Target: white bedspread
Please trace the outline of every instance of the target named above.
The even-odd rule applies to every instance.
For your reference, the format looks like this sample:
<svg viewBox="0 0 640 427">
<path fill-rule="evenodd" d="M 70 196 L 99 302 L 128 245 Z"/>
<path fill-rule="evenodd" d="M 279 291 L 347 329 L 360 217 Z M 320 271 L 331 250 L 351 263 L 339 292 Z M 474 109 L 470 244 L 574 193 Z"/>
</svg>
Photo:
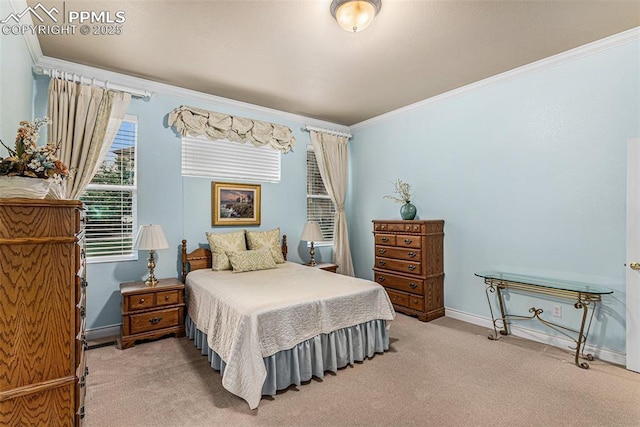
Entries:
<svg viewBox="0 0 640 427">
<path fill-rule="evenodd" d="M 274 269 L 241 273 L 227 271 L 197 270 L 188 274 L 186 282 L 189 315 L 199 330 L 207 334 L 208 344 L 226 363 L 222 384 L 228 390 L 246 400 L 252 410 L 258 406 L 267 372 L 262 358 L 283 350 L 290 349 L 297 344 L 321 333 L 327 333 L 376 319 L 393 320 L 395 313 L 384 288 L 374 282 L 345 276 L 293 263 L 287 262 Z"/>
</svg>

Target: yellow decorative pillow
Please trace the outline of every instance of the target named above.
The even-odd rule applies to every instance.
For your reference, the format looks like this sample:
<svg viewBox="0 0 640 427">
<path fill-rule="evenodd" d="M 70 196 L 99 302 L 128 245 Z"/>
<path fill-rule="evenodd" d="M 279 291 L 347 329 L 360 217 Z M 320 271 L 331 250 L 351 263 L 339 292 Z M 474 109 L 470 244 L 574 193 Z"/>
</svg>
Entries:
<svg viewBox="0 0 640 427">
<path fill-rule="evenodd" d="M 229 260 L 226 254 L 227 251 L 246 251 L 245 233 L 244 229 L 239 231 L 228 233 L 213 233 L 207 232 L 206 235 L 212 254 L 212 270 L 218 271 L 221 270 L 229 270 L 231 267 Z"/>
<path fill-rule="evenodd" d="M 255 271 L 260 270 L 276 268 L 276 264 L 271 254 L 271 251 L 267 249 L 263 249 L 259 250 L 249 250 L 233 252 L 234 251 L 226 252 L 234 273 L 241 272 Z"/>
<path fill-rule="evenodd" d="M 285 262 L 280 243 L 280 229 L 276 228 L 268 231 L 247 231 L 246 236 L 249 250 L 269 249 L 273 257 L 274 261 L 278 264 Z"/>
</svg>

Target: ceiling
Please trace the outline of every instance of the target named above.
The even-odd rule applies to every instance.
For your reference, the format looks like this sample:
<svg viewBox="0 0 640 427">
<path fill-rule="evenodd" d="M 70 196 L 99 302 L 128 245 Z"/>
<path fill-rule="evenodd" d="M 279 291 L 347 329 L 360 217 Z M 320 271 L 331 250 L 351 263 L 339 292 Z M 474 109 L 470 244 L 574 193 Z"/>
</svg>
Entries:
<svg viewBox="0 0 640 427">
<path fill-rule="evenodd" d="M 44 55 L 335 123 L 351 125 L 410 104 L 635 27 L 640 26 L 640 1 L 575 1 L 454 1 L 382 0 L 382 9 L 369 28 L 359 33 L 347 33 L 338 26 L 329 12 L 330 0 L 142 1 L 39 1 L 47 7 L 55 6 L 61 11 L 110 11 L 112 18 L 118 10 L 126 12 L 121 35 L 38 35 Z M 38 0 L 28 0 L 30 7 L 37 4 Z"/>
</svg>

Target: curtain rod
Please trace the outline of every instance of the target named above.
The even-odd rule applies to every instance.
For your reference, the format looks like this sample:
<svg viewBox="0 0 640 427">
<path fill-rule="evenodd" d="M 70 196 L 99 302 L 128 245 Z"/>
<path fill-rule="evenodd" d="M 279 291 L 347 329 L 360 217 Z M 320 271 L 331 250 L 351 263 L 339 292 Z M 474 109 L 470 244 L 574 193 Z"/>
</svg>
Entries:
<svg viewBox="0 0 640 427">
<path fill-rule="evenodd" d="M 134 97 L 145 98 L 151 98 L 154 94 L 149 91 L 134 88 L 127 86 L 111 83 L 107 80 L 105 81 L 90 77 L 85 76 L 77 73 L 64 71 L 59 69 L 49 68 L 34 65 L 32 69 L 35 74 L 48 76 L 52 78 L 57 78 L 82 84 L 85 83 L 98 87 L 102 87 L 108 90 L 110 89 L 128 93 Z"/>
<path fill-rule="evenodd" d="M 314 131 L 326 133 L 334 135 L 346 137 L 350 139 L 353 137 L 351 133 L 334 130 L 306 125 L 301 129 L 304 131 Z"/>
</svg>

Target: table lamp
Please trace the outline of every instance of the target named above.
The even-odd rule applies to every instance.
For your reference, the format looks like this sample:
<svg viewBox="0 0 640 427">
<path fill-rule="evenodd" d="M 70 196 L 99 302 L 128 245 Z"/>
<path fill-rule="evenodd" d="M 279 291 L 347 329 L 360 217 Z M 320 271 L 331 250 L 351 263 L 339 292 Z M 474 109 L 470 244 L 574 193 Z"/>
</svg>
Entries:
<svg viewBox="0 0 640 427">
<path fill-rule="evenodd" d="M 314 254 L 315 256 L 314 242 L 324 240 L 320 227 L 318 223 L 314 221 L 310 221 L 305 224 L 300 240 L 310 242 L 310 263 L 307 265 L 314 266 L 316 265 Z"/>
<path fill-rule="evenodd" d="M 165 249 L 169 247 L 167 240 L 160 225 L 144 225 L 140 226 L 134 248 L 140 250 L 149 250 L 149 255 L 147 267 L 149 268 L 149 276 L 145 282 L 146 286 L 152 287 L 157 285 L 158 281 L 155 277 L 154 273 L 155 263 L 154 254 L 156 249 Z"/>
</svg>

